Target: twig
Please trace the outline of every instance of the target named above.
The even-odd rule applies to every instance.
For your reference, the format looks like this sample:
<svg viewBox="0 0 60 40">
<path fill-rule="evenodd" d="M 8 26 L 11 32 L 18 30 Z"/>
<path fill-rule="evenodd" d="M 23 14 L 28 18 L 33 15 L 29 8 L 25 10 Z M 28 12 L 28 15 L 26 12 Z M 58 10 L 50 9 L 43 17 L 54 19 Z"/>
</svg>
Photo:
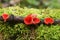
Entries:
<svg viewBox="0 0 60 40">
<path fill-rule="evenodd" d="M 31 40 L 35 40 L 35 28 L 33 27 L 31 27 L 30 39 Z"/>
</svg>

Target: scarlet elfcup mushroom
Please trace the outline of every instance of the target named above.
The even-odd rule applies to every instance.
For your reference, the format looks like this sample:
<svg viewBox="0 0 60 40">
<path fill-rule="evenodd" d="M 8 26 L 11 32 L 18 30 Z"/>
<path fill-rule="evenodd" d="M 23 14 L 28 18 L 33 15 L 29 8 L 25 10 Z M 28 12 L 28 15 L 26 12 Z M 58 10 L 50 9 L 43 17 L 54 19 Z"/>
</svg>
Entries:
<svg viewBox="0 0 60 40">
<path fill-rule="evenodd" d="M 54 19 L 49 17 L 44 19 L 44 23 L 48 25 L 49 24 L 53 24 L 54 23 Z"/>
<path fill-rule="evenodd" d="M 4 14 L 3 12 L 2 17 L 4 21 L 5 23 L 9 17 L 9 15 L 5 13 Z"/>
<path fill-rule="evenodd" d="M 24 22 L 26 25 L 37 24 L 40 22 L 40 19 L 37 18 L 35 14 L 32 14 L 28 15 L 28 16 L 24 18 Z"/>
<path fill-rule="evenodd" d="M 26 17 L 25 19 L 24 17 L 24 23 L 27 25 L 33 24 L 32 23 L 33 20 L 32 17 Z"/>
<path fill-rule="evenodd" d="M 41 20 L 37 18 L 33 18 L 33 24 L 38 24 L 40 21 Z"/>
</svg>

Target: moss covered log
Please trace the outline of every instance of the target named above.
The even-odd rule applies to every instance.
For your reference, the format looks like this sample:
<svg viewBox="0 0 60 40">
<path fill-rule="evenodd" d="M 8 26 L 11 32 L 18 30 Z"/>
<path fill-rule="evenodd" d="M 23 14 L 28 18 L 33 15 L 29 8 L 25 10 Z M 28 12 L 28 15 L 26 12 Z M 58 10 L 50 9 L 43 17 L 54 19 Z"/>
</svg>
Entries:
<svg viewBox="0 0 60 40">
<path fill-rule="evenodd" d="M 9 23 L 5 23 L 2 21 L 0 21 L 0 38 L 2 38 L 2 40 L 30 40 L 31 35 L 29 34 L 31 34 L 31 30 L 28 28 L 30 27 L 22 23 L 20 23 L 13 25 L 9 25 Z M 2 13 L 6 13 L 15 15 L 16 16 L 23 16 L 23 17 L 27 16 L 27 15 L 32 13 L 33 14 L 37 14 L 38 16 L 38 18 L 43 19 L 47 17 L 51 17 L 55 19 L 58 19 L 59 21 L 60 17 L 60 10 L 58 9 L 35 9 L 31 8 L 30 10 L 30 8 L 26 8 L 14 7 L 10 7 L 8 8 L 4 8 L 0 9 L 0 15 L 2 15 Z M 48 26 L 42 24 L 36 27 L 39 27 L 35 29 L 35 39 L 33 40 L 60 40 L 60 24 Z"/>
</svg>

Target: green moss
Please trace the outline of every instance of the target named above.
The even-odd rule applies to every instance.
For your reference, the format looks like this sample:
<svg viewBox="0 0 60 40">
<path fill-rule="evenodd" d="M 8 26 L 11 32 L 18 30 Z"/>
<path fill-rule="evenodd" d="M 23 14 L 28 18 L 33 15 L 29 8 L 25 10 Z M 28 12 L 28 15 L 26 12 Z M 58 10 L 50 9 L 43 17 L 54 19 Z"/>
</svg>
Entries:
<svg viewBox="0 0 60 40">
<path fill-rule="evenodd" d="M 42 19 L 46 17 L 51 17 L 55 19 L 60 19 L 60 10 L 58 9 L 45 9 L 47 10 L 43 9 L 36 9 L 30 8 L 32 9 L 26 8 L 14 7 L 10 7 L 8 8 L 4 8 L 0 9 L 0 15 L 2 15 L 2 13 L 14 14 L 16 16 L 24 16 L 25 17 L 27 15 L 32 13 L 33 15 L 33 13 L 38 15 L 38 18 Z M 0 21 L 0 31 L 3 35 L 4 40 L 8 40 L 12 38 L 14 38 L 11 40 L 14 40 L 15 37 L 17 37 L 16 40 L 30 40 L 30 31 L 31 33 L 30 29 L 26 28 L 30 26 L 26 26 L 26 25 L 22 23 L 14 25 L 9 25 L 8 23 L 4 23 Z M 35 31 L 36 33 L 35 38 L 36 36 L 35 40 L 60 40 L 60 26 L 58 25 L 53 25 L 49 26 L 43 25 L 42 25 L 38 26 L 38 27 Z"/>
</svg>

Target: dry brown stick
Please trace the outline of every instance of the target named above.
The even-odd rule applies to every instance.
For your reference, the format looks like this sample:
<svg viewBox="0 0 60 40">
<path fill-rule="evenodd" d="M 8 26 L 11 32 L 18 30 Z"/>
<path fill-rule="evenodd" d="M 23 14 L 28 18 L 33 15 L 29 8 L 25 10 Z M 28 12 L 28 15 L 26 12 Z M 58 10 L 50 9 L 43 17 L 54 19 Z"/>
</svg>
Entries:
<svg viewBox="0 0 60 40">
<path fill-rule="evenodd" d="M 3 36 L 1 32 L 0 35 L 0 40 L 3 40 Z"/>
<path fill-rule="evenodd" d="M 20 16 L 14 16 L 12 13 L 9 18 L 8 18 L 6 22 L 12 23 L 16 23 L 14 24 L 19 23 L 24 23 L 24 17 Z M 55 22 L 52 24 L 56 24 L 54 25 L 59 24 L 60 24 L 60 18 L 59 20 L 57 19 L 53 21 Z M 1 15 L 0 17 L 0 21 L 4 21 Z M 43 20 L 42 22 L 41 20 L 42 23 L 39 23 L 39 25 L 42 24 L 44 24 Z"/>
<path fill-rule="evenodd" d="M 31 27 L 30 39 L 31 40 L 35 40 L 35 28 L 33 27 Z"/>
</svg>

